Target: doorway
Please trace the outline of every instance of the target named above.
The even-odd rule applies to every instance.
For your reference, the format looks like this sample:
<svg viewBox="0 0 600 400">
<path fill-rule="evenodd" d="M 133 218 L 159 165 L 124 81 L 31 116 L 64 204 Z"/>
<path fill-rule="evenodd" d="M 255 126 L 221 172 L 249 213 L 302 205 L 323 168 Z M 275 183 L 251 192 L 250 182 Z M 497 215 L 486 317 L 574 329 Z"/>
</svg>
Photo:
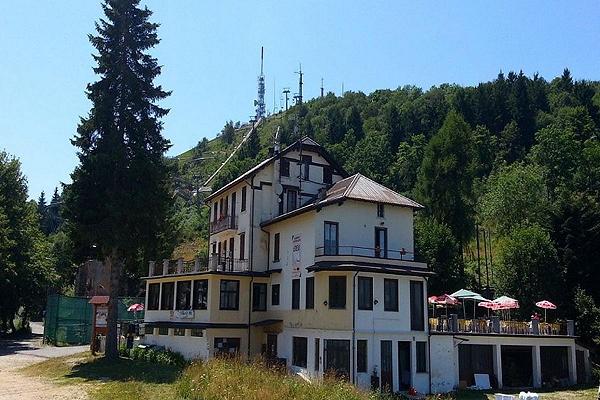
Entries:
<svg viewBox="0 0 600 400">
<path fill-rule="evenodd" d="M 325 341 L 325 349 L 326 354 L 325 365 L 325 371 L 328 373 L 332 373 L 339 377 L 341 376 L 346 379 L 349 379 L 350 373 L 350 340 L 333 340 L 329 339 Z"/>
<path fill-rule="evenodd" d="M 382 391 L 387 392 L 393 392 L 393 377 L 392 344 L 392 340 L 382 340 L 380 343 L 381 369 L 381 387 Z"/>
<path fill-rule="evenodd" d="M 380 258 L 387 258 L 387 228 L 375 227 L 375 257 Z"/>
<path fill-rule="evenodd" d="M 529 346 L 502 346 L 501 349 L 503 386 L 507 387 L 520 388 L 533 387 L 533 375 L 532 348 Z"/>
<path fill-rule="evenodd" d="M 277 357 L 277 334 L 267 334 L 266 356 L 268 359 L 272 359 Z"/>
<path fill-rule="evenodd" d="M 408 389 L 411 385 L 411 342 L 403 341 L 398 341 L 398 364 L 399 382 L 399 386 L 400 390 Z"/>
</svg>

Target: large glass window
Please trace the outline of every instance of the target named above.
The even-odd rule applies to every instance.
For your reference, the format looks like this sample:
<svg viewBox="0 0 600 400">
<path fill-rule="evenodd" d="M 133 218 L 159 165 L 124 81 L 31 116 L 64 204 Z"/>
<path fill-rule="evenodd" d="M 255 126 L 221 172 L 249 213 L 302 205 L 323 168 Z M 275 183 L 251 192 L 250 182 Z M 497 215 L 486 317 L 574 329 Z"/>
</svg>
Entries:
<svg viewBox="0 0 600 400">
<path fill-rule="evenodd" d="M 398 302 L 398 279 L 384 279 L 384 311 L 399 311 Z"/>
<path fill-rule="evenodd" d="M 305 308 L 308 309 L 313 309 L 314 307 L 314 277 L 307 277 L 306 279 L 305 296 Z"/>
<path fill-rule="evenodd" d="M 292 282 L 292 309 L 299 309 L 300 301 L 300 279 L 293 279 Z"/>
<path fill-rule="evenodd" d="M 194 280 L 193 310 L 207 310 L 208 294 L 208 279 L 202 279 L 200 280 Z"/>
<path fill-rule="evenodd" d="M 162 285 L 162 290 L 160 310 L 173 310 L 174 304 L 174 282 L 163 282 Z"/>
<path fill-rule="evenodd" d="M 220 310 L 239 310 L 239 280 L 220 280 Z"/>
<path fill-rule="evenodd" d="M 177 281 L 177 293 L 176 310 L 187 310 L 191 309 L 191 281 Z"/>
<path fill-rule="evenodd" d="M 424 317 L 423 282 L 419 281 L 410 281 L 410 299 L 411 321 L 411 330 L 418 331 L 424 331 Z"/>
<path fill-rule="evenodd" d="M 271 298 L 272 302 L 272 305 L 279 305 L 280 303 L 280 284 L 272 284 L 272 288 L 271 286 L 272 292 Z"/>
<path fill-rule="evenodd" d="M 362 373 L 367 372 L 368 360 L 368 355 L 367 340 L 357 340 L 357 372 Z"/>
<path fill-rule="evenodd" d="M 158 310 L 159 308 L 160 283 L 151 283 L 148 287 L 148 305 L 147 309 L 150 310 Z"/>
<path fill-rule="evenodd" d="M 244 260 L 245 258 L 245 232 L 241 232 L 239 236 L 239 243 L 240 247 L 239 252 L 239 258 L 240 260 Z"/>
<path fill-rule="evenodd" d="M 339 246 L 338 239 L 339 241 L 338 234 L 338 226 L 339 226 L 337 222 L 324 222 L 324 255 L 338 255 L 338 244 Z"/>
<path fill-rule="evenodd" d="M 329 309 L 344 309 L 346 305 L 346 276 L 329 276 Z"/>
<path fill-rule="evenodd" d="M 287 194 L 286 198 L 287 198 L 286 208 L 286 212 L 294 211 L 297 207 L 297 198 L 298 192 L 295 190 L 286 190 Z"/>
<path fill-rule="evenodd" d="M 266 311 L 267 307 L 266 305 L 267 299 L 267 283 L 253 283 L 253 311 Z"/>
<path fill-rule="evenodd" d="M 387 258 L 387 228 L 377 227 L 375 229 L 375 257 L 382 258 Z"/>
<path fill-rule="evenodd" d="M 293 337 L 292 361 L 292 365 L 295 366 L 305 368 L 307 367 L 307 337 Z"/>
<path fill-rule="evenodd" d="M 358 310 L 373 310 L 373 277 L 362 277 L 358 276 Z"/>
</svg>

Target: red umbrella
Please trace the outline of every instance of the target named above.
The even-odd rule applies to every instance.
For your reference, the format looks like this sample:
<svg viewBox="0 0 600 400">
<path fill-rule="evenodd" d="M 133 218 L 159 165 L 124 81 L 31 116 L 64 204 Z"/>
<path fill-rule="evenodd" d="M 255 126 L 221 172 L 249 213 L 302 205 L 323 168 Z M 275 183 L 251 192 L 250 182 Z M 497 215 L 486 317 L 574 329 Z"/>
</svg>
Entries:
<svg viewBox="0 0 600 400">
<path fill-rule="evenodd" d="M 446 307 L 446 315 L 447 313 L 447 306 L 450 305 L 454 305 L 458 304 L 459 300 L 447 294 L 443 294 L 445 295 L 437 296 L 431 296 L 428 298 L 428 302 L 433 305 L 434 309 L 434 315 L 435 313 L 435 305 L 439 304 L 440 305 L 445 305 Z"/>
<path fill-rule="evenodd" d="M 547 321 L 546 315 L 547 311 L 547 309 L 556 309 L 557 307 L 556 305 L 551 302 L 546 300 L 543 300 L 536 303 L 535 304 L 536 306 L 541 308 L 544 309 L 545 317 L 544 316 L 544 321 Z"/>
<path fill-rule="evenodd" d="M 133 304 L 126 310 L 130 312 L 133 311 L 133 312 L 142 311 L 144 310 L 144 305 L 142 304 L 137 303 Z"/>
</svg>

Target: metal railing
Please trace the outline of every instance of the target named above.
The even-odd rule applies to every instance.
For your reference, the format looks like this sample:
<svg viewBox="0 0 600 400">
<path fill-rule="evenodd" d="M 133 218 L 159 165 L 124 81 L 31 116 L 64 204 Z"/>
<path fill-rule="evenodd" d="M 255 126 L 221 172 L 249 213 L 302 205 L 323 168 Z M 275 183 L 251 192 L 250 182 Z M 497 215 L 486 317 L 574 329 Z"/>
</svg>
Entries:
<svg viewBox="0 0 600 400">
<path fill-rule="evenodd" d="M 505 321 L 501 320 L 497 317 L 493 317 L 489 319 L 460 319 L 451 314 L 449 317 L 443 316 L 429 319 L 429 328 L 430 332 L 450 333 L 467 333 L 490 334 L 519 335 L 564 336 L 574 336 L 574 324 L 572 320 L 567 320 L 566 322 L 546 323 L 539 322 L 538 320 L 524 321 Z"/>
<path fill-rule="evenodd" d="M 414 252 L 407 251 L 403 248 L 399 250 L 385 249 L 376 247 L 372 248 L 359 246 L 345 246 L 328 245 L 324 246 L 316 247 L 315 252 L 315 256 L 355 256 L 386 259 L 397 260 L 416 261 Z"/>
<path fill-rule="evenodd" d="M 212 254 L 209 258 L 208 269 L 214 271 L 239 272 L 248 270 L 248 259 L 237 259 L 233 257 L 216 254 Z"/>
<path fill-rule="evenodd" d="M 210 221 L 210 233 L 212 234 L 220 232 L 225 230 L 232 229 L 238 229 L 238 217 L 229 215 L 227 216 L 223 216 L 215 221 Z"/>
</svg>

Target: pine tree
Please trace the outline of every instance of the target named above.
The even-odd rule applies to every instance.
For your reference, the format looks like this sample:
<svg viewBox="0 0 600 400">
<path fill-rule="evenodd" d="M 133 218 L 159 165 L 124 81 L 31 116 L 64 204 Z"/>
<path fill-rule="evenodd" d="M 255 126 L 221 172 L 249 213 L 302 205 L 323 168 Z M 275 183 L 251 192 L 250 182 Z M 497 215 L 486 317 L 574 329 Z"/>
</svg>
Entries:
<svg viewBox="0 0 600 400">
<path fill-rule="evenodd" d="M 42 191 L 38 199 L 37 204 L 37 211 L 39 215 L 40 225 L 43 232 L 47 235 L 49 234 L 48 229 L 47 223 L 48 217 L 48 212 L 47 205 L 45 197 L 45 193 L 46 192 Z"/>
<path fill-rule="evenodd" d="M 156 244 L 165 220 L 170 201 L 167 183 L 168 171 L 163 157 L 170 144 L 161 134 L 163 126 L 160 119 L 169 112 L 155 103 L 171 94 L 152 82 L 161 72 L 161 67 L 147 51 L 159 43 L 157 32 L 158 24 L 148 21 L 152 13 L 147 7 L 139 8 L 139 0 L 105 0 L 102 5 L 105 16 L 96 25 L 97 35 L 89 35 L 90 41 L 99 54 L 93 56 L 96 63 L 95 72 L 99 77 L 97 81 L 88 85 L 86 93 L 93 105 L 89 114 L 81 120 L 72 143 L 78 150 L 79 164 L 71 175 L 73 183 L 66 191 L 65 202 L 71 237 L 77 244 L 82 255 L 88 255 L 93 247 L 110 273 L 110 300 L 107 322 L 108 330 L 105 354 L 107 358 L 118 358 L 116 329 L 117 297 L 120 293 L 120 281 L 124 265 L 136 262 L 140 253 L 149 253 Z"/>
<path fill-rule="evenodd" d="M 233 142 L 235 135 L 235 130 L 234 125 L 232 121 L 228 121 L 225 125 L 221 132 L 221 138 L 225 143 L 230 144 Z"/>
<path fill-rule="evenodd" d="M 62 201 L 60 194 L 58 192 L 58 188 L 55 188 L 51 201 L 47 208 L 46 217 L 46 228 L 47 234 L 51 234 L 57 232 L 60 228 L 63 222 L 60 212 Z"/>
</svg>

